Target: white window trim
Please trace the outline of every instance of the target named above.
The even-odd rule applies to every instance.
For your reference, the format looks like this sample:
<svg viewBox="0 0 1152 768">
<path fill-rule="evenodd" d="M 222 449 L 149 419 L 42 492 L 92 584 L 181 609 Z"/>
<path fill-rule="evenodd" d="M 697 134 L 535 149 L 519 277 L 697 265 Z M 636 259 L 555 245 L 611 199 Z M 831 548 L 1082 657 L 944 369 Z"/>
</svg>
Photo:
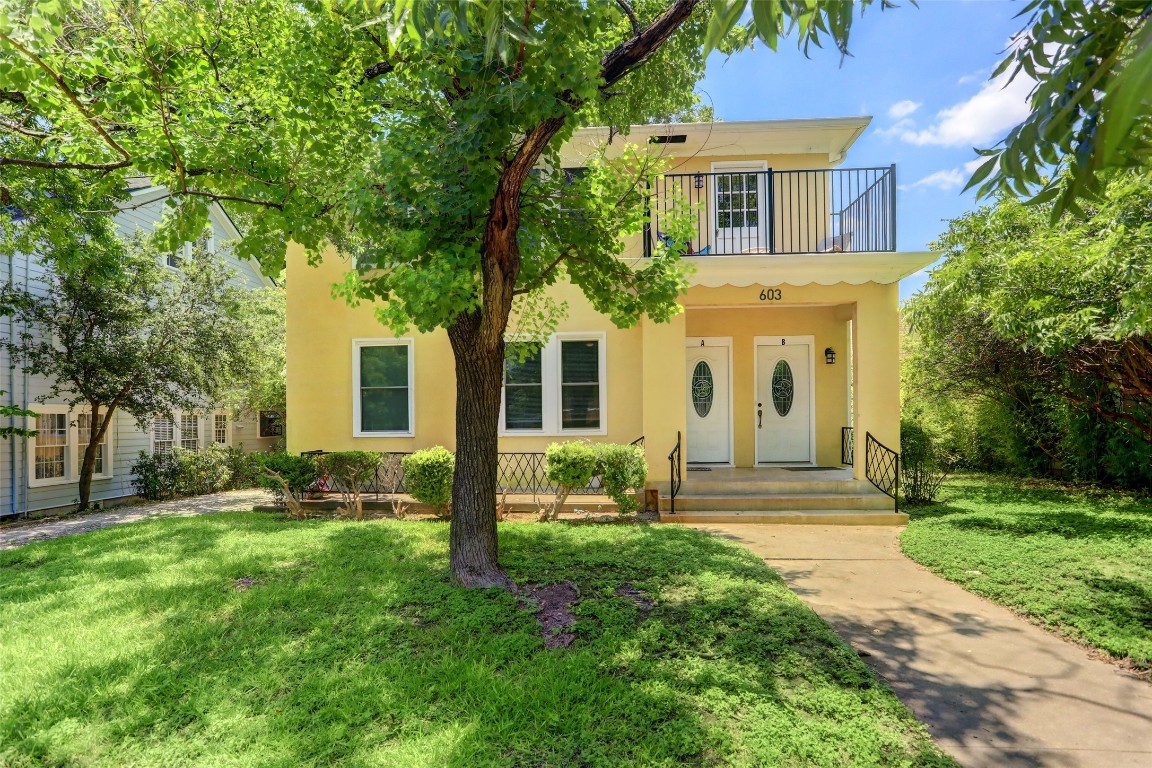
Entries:
<svg viewBox="0 0 1152 768">
<path fill-rule="evenodd" d="M 207 437 L 207 445 L 214 445 L 223 447 L 227 447 L 233 445 L 233 421 L 227 411 L 221 410 L 217 410 L 210 413 L 206 420 L 211 431 Z M 215 420 L 217 416 L 225 416 L 225 442 L 221 443 L 217 442 L 215 438 Z"/>
<path fill-rule="evenodd" d="M 414 340 L 411 336 L 402 338 L 361 338 L 352 340 L 352 433 L 354 438 L 367 437 L 415 437 L 415 420 Z M 409 425 L 407 430 L 375 431 L 361 430 L 360 363 L 361 356 L 360 351 L 363 347 L 382 346 L 399 346 L 401 345 L 408 347 L 408 417 Z"/>
<path fill-rule="evenodd" d="M 172 413 L 172 425 L 173 431 L 172 448 L 183 448 L 181 441 L 182 437 L 181 420 L 182 416 L 189 414 L 194 415 L 198 422 L 199 432 L 196 450 L 202 450 L 212 443 L 208 432 L 211 428 L 211 419 L 205 418 L 205 414 L 194 412 L 187 412 L 175 409 Z M 155 430 L 150 422 L 149 429 L 150 454 L 156 454 Z M 229 439 L 231 439 L 231 420 L 229 420 Z"/>
<path fill-rule="evenodd" d="M 504 386 L 502 381 L 499 430 L 497 435 L 506 437 L 529 436 L 561 437 L 566 436 L 603 436 L 608 434 L 608 374 L 606 360 L 606 332 L 561 332 L 551 335 L 541 349 L 542 411 L 542 429 L 510 429 L 506 427 L 505 418 Z M 599 396 L 600 426 L 594 429 L 580 428 L 563 429 L 561 407 L 562 398 L 561 355 L 561 341 L 593 340 L 598 342 Z"/>
<path fill-rule="evenodd" d="M 73 410 L 65 404 L 37 404 L 29 408 L 39 414 L 62 414 L 66 415 L 67 431 L 67 441 L 64 454 L 65 469 L 63 477 L 39 479 L 35 478 L 35 459 L 36 437 L 31 437 L 26 440 L 27 445 L 28 487 L 33 488 L 72 484 L 78 482 L 84 446 L 79 445 L 78 431 L 78 418 L 80 414 L 90 413 L 90 409 L 84 408 Z M 105 437 L 104 473 L 93 473 L 92 480 L 106 480 L 115 477 L 114 423 L 110 425 Z M 36 419 L 28 416 L 26 425 L 28 429 L 36 429 Z"/>
</svg>

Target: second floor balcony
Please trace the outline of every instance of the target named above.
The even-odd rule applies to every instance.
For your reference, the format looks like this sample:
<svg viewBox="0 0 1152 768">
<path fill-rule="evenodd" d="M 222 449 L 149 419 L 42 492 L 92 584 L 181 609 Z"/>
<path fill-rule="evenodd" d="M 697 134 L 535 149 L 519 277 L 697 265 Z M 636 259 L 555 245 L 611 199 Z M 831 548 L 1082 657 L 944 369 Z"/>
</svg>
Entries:
<svg viewBox="0 0 1152 768">
<path fill-rule="evenodd" d="M 673 209 L 687 210 L 694 225 L 692 237 L 686 244 L 686 256 L 715 256 L 761 254 L 858 253 L 896 250 L 895 165 L 889 167 L 777 171 L 772 169 L 726 168 L 705 173 L 667 174 L 650 181 L 650 223 L 645 229 L 643 240 L 644 256 L 650 256 L 658 242 L 672 244 L 673 236 L 662 227 Z"/>
</svg>

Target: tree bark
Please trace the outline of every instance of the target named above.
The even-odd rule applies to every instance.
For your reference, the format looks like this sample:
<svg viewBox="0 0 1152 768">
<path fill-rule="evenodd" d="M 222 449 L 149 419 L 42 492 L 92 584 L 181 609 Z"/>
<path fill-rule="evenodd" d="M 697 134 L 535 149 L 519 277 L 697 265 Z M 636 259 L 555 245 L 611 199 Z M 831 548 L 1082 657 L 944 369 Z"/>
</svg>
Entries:
<svg viewBox="0 0 1152 768">
<path fill-rule="evenodd" d="M 77 511 L 83 511 L 88 509 L 90 500 L 91 486 L 97 450 L 103 439 L 112 415 L 112 409 L 108 410 L 102 419 L 99 404 L 93 402 L 90 406 L 89 433 L 89 441 L 85 448 L 80 468 L 78 488 L 78 495 L 79 499 Z M 111 456 L 104 456 L 104 462 L 111 461 Z"/>
<path fill-rule="evenodd" d="M 454 580 L 463 587 L 494 587 L 511 590 L 515 585 L 499 566 L 498 559 L 496 500 L 498 460 L 497 436 L 504 360 L 504 343 L 502 334 L 495 339 L 484 339 L 481 312 L 477 310 L 460 316 L 447 330 L 456 362 L 457 395 L 456 410 L 456 460 L 452 496 L 452 515 L 450 525 L 450 562 Z"/>
</svg>

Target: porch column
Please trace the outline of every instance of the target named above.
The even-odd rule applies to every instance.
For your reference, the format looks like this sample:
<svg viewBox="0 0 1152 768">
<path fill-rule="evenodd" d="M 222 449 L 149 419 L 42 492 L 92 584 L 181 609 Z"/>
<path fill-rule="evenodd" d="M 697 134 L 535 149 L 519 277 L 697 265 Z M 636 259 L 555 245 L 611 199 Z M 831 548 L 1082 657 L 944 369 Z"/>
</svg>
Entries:
<svg viewBox="0 0 1152 768">
<path fill-rule="evenodd" d="M 685 360 L 686 314 L 682 312 L 667 323 L 655 323 L 647 318 L 643 319 L 642 374 L 639 384 L 642 388 L 642 420 L 650 484 L 667 483 L 670 478 L 668 454 L 675 447 L 677 431 L 683 435 L 686 430 L 686 383 Z"/>
<path fill-rule="evenodd" d="M 854 426 L 855 445 L 854 476 L 859 479 L 866 479 L 865 449 L 867 432 L 872 433 L 876 439 L 893 450 L 899 451 L 900 393 L 900 335 L 898 305 L 898 284 L 882 285 L 872 284 L 856 303 L 853 323 L 854 403 Z"/>
</svg>

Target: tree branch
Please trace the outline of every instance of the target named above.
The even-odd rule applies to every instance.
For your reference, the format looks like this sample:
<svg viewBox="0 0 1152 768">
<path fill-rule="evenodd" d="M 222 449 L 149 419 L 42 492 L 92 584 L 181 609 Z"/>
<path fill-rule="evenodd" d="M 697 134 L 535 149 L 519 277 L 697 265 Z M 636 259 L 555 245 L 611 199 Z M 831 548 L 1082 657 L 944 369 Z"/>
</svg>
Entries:
<svg viewBox="0 0 1152 768">
<path fill-rule="evenodd" d="M 640 36 L 641 31 L 640 24 L 635 12 L 627 0 L 616 0 L 616 4 L 628 18 L 632 27 L 634 37 Z"/>
<path fill-rule="evenodd" d="M 610 87 L 642 64 L 661 47 L 666 40 L 690 17 L 701 0 L 677 0 L 668 9 L 643 30 L 608 53 L 601 60 L 602 91 Z"/>
</svg>

